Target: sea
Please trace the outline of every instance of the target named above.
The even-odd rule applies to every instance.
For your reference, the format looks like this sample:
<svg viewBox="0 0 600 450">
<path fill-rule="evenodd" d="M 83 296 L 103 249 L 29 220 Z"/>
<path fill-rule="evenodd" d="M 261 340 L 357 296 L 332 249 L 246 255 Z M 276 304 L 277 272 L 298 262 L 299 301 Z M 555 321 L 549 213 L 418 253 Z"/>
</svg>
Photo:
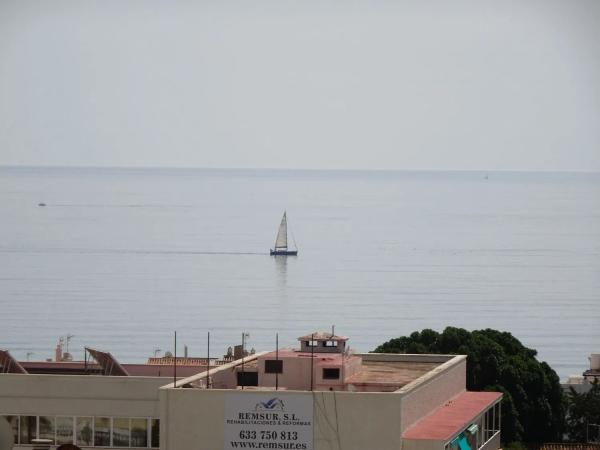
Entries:
<svg viewBox="0 0 600 450">
<path fill-rule="evenodd" d="M 477 329 L 492 328 L 510 332 L 552 366 L 562 379 L 589 368 L 588 355 L 600 352 L 600 173 L 582 173 L 454 171 L 338 171 L 1 167 L 0 172 L 0 345 L 19 359 L 42 360 L 52 357 L 60 336 L 69 336 L 69 353 L 82 360 L 84 346 L 111 352 L 120 362 L 144 362 L 148 357 L 174 351 L 174 334 L 176 330 L 178 355 L 205 356 L 210 332 L 210 356 L 219 357 L 245 337 L 247 350 L 274 350 L 277 334 L 281 348 L 295 346 L 297 337 L 320 330 L 348 336 L 351 348 L 366 353 L 387 340 L 427 328 L 440 331 L 449 326 Z M 273 257 L 269 255 L 284 210 L 288 216 L 290 245 L 299 248 L 297 257 Z"/>
</svg>

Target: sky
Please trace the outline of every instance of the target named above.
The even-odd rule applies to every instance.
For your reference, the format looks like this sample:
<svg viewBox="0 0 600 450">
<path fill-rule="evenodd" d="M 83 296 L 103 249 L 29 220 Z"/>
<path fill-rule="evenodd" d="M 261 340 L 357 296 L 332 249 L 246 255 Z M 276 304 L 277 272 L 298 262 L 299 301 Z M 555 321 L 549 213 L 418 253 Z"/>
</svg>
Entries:
<svg viewBox="0 0 600 450">
<path fill-rule="evenodd" d="M 453 0 L 208 0 L 202 1 L 164 0 L 1 0 L 0 5 L 0 165 L 124 166 L 349 169 L 532 170 L 600 171 L 600 0 Z"/>
</svg>

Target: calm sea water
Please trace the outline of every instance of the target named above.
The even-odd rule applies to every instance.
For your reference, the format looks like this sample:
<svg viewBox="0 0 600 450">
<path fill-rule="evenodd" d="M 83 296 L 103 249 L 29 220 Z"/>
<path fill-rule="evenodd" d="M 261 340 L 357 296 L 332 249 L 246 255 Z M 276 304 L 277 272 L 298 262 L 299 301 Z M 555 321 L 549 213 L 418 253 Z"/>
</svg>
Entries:
<svg viewBox="0 0 600 450">
<path fill-rule="evenodd" d="M 0 344 L 19 358 L 41 359 L 50 357 L 59 335 L 74 334 L 70 349 L 79 359 L 84 345 L 110 351 L 122 362 L 143 361 L 157 349 L 172 350 L 172 332 L 177 329 L 181 354 L 186 343 L 191 355 L 205 355 L 206 333 L 211 331 L 213 355 L 240 341 L 243 330 L 249 333 L 248 348 L 273 349 L 277 331 L 282 344 L 295 345 L 295 337 L 317 330 L 327 330 L 335 323 L 337 333 L 349 335 L 352 348 L 366 352 L 388 339 L 428 327 L 440 330 L 449 325 L 475 329 L 489 327 L 510 331 L 554 367 L 562 378 L 588 368 L 588 354 L 600 351 L 600 174 L 499 173 L 459 172 L 334 172 L 238 170 L 157 170 L 0 168 Z M 268 255 L 284 208 L 300 252 L 298 257 L 274 258 Z"/>
</svg>

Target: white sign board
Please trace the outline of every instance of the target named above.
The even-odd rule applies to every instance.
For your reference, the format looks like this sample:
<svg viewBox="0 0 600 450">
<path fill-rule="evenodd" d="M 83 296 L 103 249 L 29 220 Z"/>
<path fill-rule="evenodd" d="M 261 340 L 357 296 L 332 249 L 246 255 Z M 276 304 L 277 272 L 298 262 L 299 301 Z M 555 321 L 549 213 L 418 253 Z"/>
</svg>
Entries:
<svg viewBox="0 0 600 450">
<path fill-rule="evenodd" d="M 313 397 L 309 394 L 295 394 L 281 395 L 274 391 L 256 393 L 227 393 L 225 401 L 224 450 L 240 449 L 245 448 L 266 449 L 313 450 Z"/>
</svg>

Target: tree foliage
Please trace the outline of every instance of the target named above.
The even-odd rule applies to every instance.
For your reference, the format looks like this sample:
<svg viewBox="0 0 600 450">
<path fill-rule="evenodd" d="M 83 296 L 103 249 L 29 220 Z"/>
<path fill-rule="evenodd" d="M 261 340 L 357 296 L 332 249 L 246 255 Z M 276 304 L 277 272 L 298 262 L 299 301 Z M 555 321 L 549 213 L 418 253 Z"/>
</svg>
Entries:
<svg viewBox="0 0 600 450">
<path fill-rule="evenodd" d="M 520 341 L 507 332 L 503 332 L 491 329 L 469 331 L 460 328 L 448 327 L 441 333 L 428 329 L 406 336 L 392 339 L 376 348 L 374 352 L 385 353 L 414 353 L 463 354 L 467 355 L 467 389 L 474 391 L 498 391 L 503 393 L 502 408 L 502 441 L 507 442 L 519 441 L 537 443 L 561 440 L 565 415 L 563 395 L 558 376 L 549 365 L 536 359 L 537 352 L 522 345 Z"/>
<path fill-rule="evenodd" d="M 594 440 L 600 439 L 598 426 L 592 426 L 588 428 L 588 424 L 596 425 L 600 424 L 600 383 L 595 381 L 590 391 L 583 393 L 578 393 L 571 387 L 568 396 L 567 423 L 567 432 L 569 440 L 575 442 L 586 442 L 587 439 Z"/>
</svg>

